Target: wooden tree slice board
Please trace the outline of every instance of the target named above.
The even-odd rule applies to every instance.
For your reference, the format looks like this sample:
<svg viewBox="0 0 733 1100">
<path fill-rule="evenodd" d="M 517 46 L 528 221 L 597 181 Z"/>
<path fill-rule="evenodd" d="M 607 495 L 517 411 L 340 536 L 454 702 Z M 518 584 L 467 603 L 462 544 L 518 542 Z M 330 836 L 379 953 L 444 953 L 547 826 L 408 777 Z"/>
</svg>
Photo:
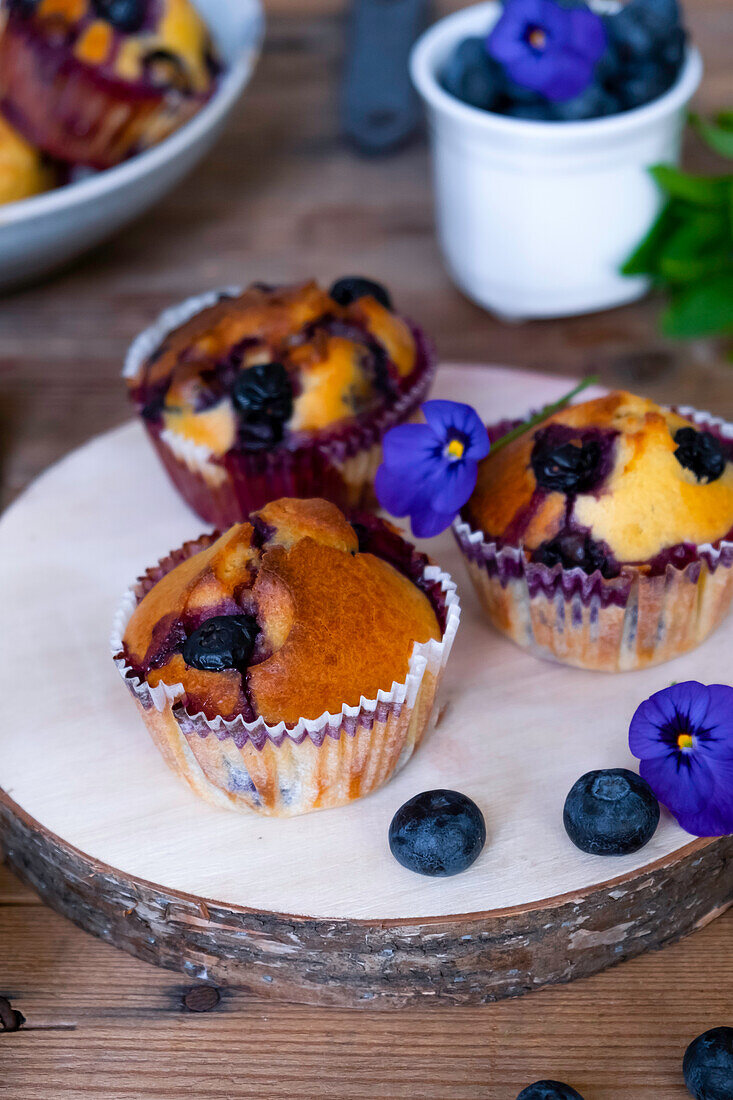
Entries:
<svg viewBox="0 0 733 1100">
<path fill-rule="evenodd" d="M 44 474 L 0 520 L 0 575 L 3 579 L 3 625 L 0 661 L 0 833 L 9 864 L 51 905 L 83 927 L 138 956 L 204 979 L 234 982 L 268 997 L 345 1005 L 488 1001 L 583 975 L 685 934 L 714 917 L 733 901 L 733 839 L 694 840 L 665 815 L 651 844 L 633 857 L 606 859 L 584 855 L 570 844 L 561 825 L 564 796 L 577 777 L 590 768 L 634 765 L 627 746 L 628 722 L 639 700 L 675 680 L 729 681 L 733 619 L 696 652 L 655 670 L 614 675 L 588 673 L 539 662 L 496 634 L 482 619 L 451 535 L 433 541 L 430 552 L 460 583 L 464 615 L 444 685 L 442 718 L 411 763 L 379 793 L 347 807 L 283 821 L 217 810 L 200 801 L 167 770 L 141 723 L 110 659 L 107 641 L 118 596 L 146 566 L 201 531 L 201 524 L 172 491 L 139 426 L 133 423 L 92 441 Z M 412 794 L 435 787 L 457 788 L 476 800 L 486 815 L 489 837 L 483 855 L 467 873 L 444 881 L 413 875 L 391 859 L 386 834 L 393 812 Z M 566 392 L 568 382 L 496 368 L 442 367 L 435 394 L 472 402 L 487 420 L 518 414 Z"/>
</svg>

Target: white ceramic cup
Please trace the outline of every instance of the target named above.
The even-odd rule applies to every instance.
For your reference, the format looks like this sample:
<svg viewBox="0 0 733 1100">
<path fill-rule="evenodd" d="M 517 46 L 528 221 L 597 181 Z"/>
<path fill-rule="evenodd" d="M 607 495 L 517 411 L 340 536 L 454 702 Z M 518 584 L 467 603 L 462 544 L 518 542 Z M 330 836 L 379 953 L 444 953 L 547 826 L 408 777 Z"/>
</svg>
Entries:
<svg viewBox="0 0 733 1100">
<path fill-rule="evenodd" d="M 661 196 L 647 169 L 657 163 L 678 163 L 687 105 L 703 77 L 699 52 L 691 47 L 678 80 L 666 94 L 647 105 L 615 116 L 575 122 L 537 122 L 493 114 L 462 103 L 442 88 L 437 76 L 456 45 L 465 37 L 486 34 L 500 14 L 500 4 L 490 0 L 445 17 L 424 33 L 415 45 L 411 59 L 412 78 L 427 107 L 433 159 L 439 240 L 450 272 L 458 286 L 478 304 L 504 317 L 516 319 L 568 316 L 615 306 L 642 296 L 649 286 L 644 278 L 621 276 L 620 266 L 651 227 L 661 205 Z"/>
</svg>

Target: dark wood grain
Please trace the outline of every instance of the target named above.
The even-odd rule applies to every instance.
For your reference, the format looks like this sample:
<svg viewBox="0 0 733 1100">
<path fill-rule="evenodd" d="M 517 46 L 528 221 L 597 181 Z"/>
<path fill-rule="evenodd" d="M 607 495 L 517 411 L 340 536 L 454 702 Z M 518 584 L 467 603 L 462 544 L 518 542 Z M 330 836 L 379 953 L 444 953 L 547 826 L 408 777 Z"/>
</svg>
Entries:
<svg viewBox="0 0 733 1100">
<path fill-rule="evenodd" d="M 265 56 L 231 126 L 209 160 L 164 205 L 54 281 L 0 301 L 0 472 L 3 502 L 9 501 L 45 466 L 92 435 L 123 421 L 129 413 L 117 378 L 126 344 L 163 305 L 203 287 L 225 282 L 364 272 L 388 282 L 400 306 L 431 328 L 444 358 L 500 362 L 575 375 L 596 368 L 607 383 L 733 415 L 733 374 L 715 343 L 672 344 L 657 336 L 655 300 L 592 317 L 509 327 L 484 314 L 449 285 L 433 237 L 426 147 L 420 142 L 389 160 L 361 161 L 338 140 L 335 91 L 343 35 L 342 0 L 275 0 Z M 47 909 L 8 872 L 0 869 L 0 991 L 28 1018 L 24 1029 L 0 1035 L 0 1095 L 17 1100 L 66 1100 L 196 1096 L 200 1100 L 246 1097 L 357 1100 L 512 1100 L 523 1085 L 543 1075 L 571 1081 L 588 1100 L 685 1100 L 680 1067 L 685 1045 L 702 1029 L 731 1021 L 733 914 L 729 913 L 682 943 L 588 979 L 514 1001 L 484 1007 L 376 1014 L 267 1004 L 231 989 L 209 1011 L 189 1011 L 183 1001 L 194 983 L 129 957 L 91 937 Z M 733 105 L 733 17 L 730 0 L 686 0 L 690 22 L 708 69 L 697 103 L 707 110 Z M 686 155 L 690 167 L 713 168 L 716 161 L 691 138 Z"/>
</svg>

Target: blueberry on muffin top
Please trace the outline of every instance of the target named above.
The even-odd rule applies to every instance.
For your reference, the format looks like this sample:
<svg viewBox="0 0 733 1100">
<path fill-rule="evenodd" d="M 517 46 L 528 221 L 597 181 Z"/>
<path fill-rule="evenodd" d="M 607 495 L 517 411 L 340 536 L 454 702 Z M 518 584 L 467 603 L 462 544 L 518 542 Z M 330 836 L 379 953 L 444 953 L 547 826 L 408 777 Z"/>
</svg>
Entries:
<svg viewBox="0 0 733 1100">
<path fill-rule="evenodd" d="M 203 712 L 207 718 L 243 716 L 249 722 L 260 716 L 269 724 L 296 724 L 300 718 L 318 718 L 325 710 L 337 714 L 344 704 L 355 705 L 405 679 L 414 644 L 441 638 L 441 627 L 430 597 L 430 588 L 407 567 L 406 545 L 381 521 L 369 518 L 355 529 L 335 506 L 323 500 L 282 500 L 267 505 L 248 522 L 235 526 L 161 577 L 142 599 L 128 622 L 123 639 L 123 653 L 133 672 L 151 684 L 183 685 L 188 713 Z"/>
<path fill-rule="evenodd" d="M 410 325 L 392 311 L 388 293 L 370 281 L 353 278 L 337 281 L 328 293 L 314 282 L 275 288 L 256 283 L 238 297 L 226 297 L 173 331 L 130 381 L 131 395 L 143 415 L 219 457 L 232 449 L 255 452 L 280 446 L 295 447 L 306 433 L 322 432 L 357 416 L 370 415 L 398 397 L 408 386 L 419 363 L 415 339 Z"/>
<path fill-rule="evenodd" d="M 649 572 L 663 571 L 674 549 L 721 541 L 733 530 L 733 442 L 649 401 L 624 392 L 614 392 L 604 397 L 566 408 L 488 457 L 480 464 L 477 486 L 463 513 L 465 520 L 499 542 L 523 546 L 533 560 L 615 577 L 625 565 L 644 566 Z"/>
</svg>

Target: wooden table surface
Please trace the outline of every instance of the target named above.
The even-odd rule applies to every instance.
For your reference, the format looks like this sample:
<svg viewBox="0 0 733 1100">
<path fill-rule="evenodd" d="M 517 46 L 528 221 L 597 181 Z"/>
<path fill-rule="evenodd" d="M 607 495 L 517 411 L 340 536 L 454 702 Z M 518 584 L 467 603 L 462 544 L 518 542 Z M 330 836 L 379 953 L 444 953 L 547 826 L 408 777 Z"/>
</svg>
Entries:
<svg viewBox="0 0 733 1100">
<path fill-rule="evenodd" d="M 422 141 L 388 160 L 363 161 L 344 148 L 338 135 L 334 97 L 344 37 L 341 0 L 273 0 L 264 58 L 230 128 L 206 163 L 157 210 L 58 278 L 0 301 L 0 473 L 3 504 L 10 502 L 50 461 L 129 416 L 118 374 L 126 344 L 164 305 L 207 286 L 258 279 L 273 281 L 356 272 L 384 279 L 401 307 L 429 326 L 444 359 L 496 362 L 573 375 L 595 370 L 609 386 L 625 386 L 666 401 L 687 401 L 733 417 L 733 370 L 712 342 L 677 345 L 662 340 L 654 329 L 659 303 L 652 300 L 601 315 L 508 327 L 467 302 L 448 282 L 434 241 L 426 149 Z M 230 1100 L 234 1097 L 457 1100 L 513 1100 L 521 1087 L 542 1076 L 568 1080 L 589 1100 L 684 1100 L 680 1063 L 686 1043 L 707 1027 L 733 1023 L 733 913 L 724 916 L 688 940 L 585 981 L 480 1009 L 429 1009 L 369 1014 L 264 1003 L 242 990 L 227 989 L 211 1010 L 198 1014 L 186 980 L 118 953 L 49 911 L 5 869 L 0 868 L 0 990 L 28 1020 L 19 1032 L 0 1034 L 0 1095 L 19 1100 L 162 1097 Z M 733 11 L 730 0 L 687 0 L 689 20 L 708 69 L 697 103 L 708 111 L 733 104 Z M 699 168 L 714 167 L 715 161 L 692 139 L 686 161 Z"/>
</svg>

